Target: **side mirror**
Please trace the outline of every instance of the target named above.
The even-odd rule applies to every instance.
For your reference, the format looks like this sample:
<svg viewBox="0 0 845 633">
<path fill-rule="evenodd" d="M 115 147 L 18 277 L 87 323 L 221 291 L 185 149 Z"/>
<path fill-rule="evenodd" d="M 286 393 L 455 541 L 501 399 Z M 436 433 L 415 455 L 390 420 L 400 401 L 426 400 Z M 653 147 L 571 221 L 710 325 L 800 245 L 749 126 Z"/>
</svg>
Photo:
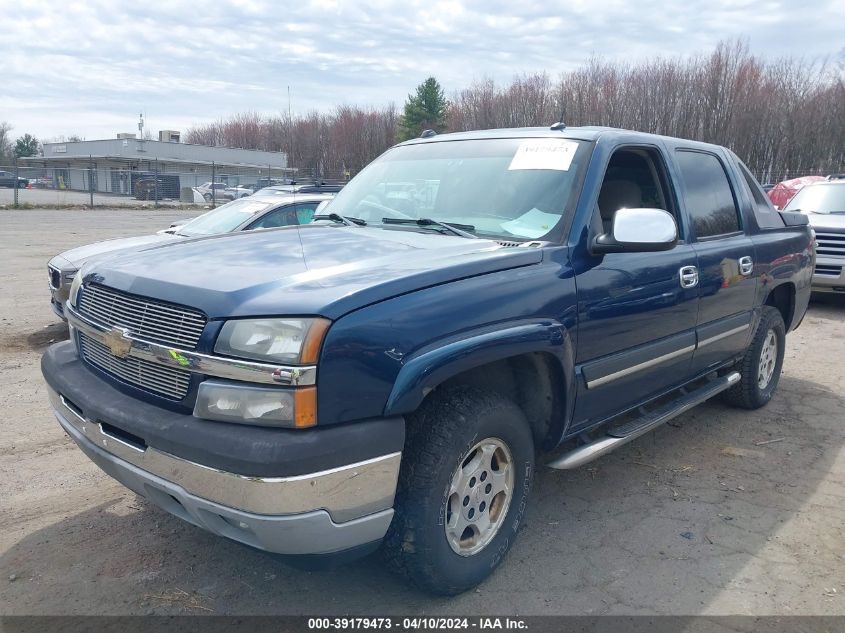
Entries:
<svg viewBox="0 0 845 633">
<path fill-rule="evenodd" d="M 591 250 L 595 253 L 628 252 L 653 252 L 671 250 L 677 243 L 678 235 L 677 226 L 672 215 L 665 210 L 653 208 L 623 208 L 615 212 L 611 232 L 596 237 Z"/>
</svg>

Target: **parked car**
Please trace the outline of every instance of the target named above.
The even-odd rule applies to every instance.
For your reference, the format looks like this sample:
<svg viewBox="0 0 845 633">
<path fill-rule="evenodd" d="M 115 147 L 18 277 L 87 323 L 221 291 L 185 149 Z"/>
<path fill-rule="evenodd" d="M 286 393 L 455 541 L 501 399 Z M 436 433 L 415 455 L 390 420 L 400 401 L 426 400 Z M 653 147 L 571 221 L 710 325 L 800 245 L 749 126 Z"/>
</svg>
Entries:
<svg viewBox="0 0 845 633">
<path fill-rule="evenodd" d="M 824 181 L 826 179 L 821 176 L 806 176 L 783 181 L 778 183 L 766 193 L 776 209 L 784 209 L 790 200 L 805 186 L 814 182 Z"/>
<path fill-rule="evenodd" d="M 45 189 L 54 188 L 54 184 L 53 180 L 51 176 L 37 176 L 33 177 L 28 177 L 29 183 L 33 188 L 41 189 Z"/>
<path fill-rule="evenodd" d="M 786 206 L 784 211 L 799 212 L 807 214 L 810 224 L 815 231 L 817 256 L 812 281 L 812 290 L 816 292 L 845 294 L 845 180 L 834 177 L 827 180 L 807 185 L 797 192 Z"/>
<path fill-rule="evenodd" d="M 14 172 L 4 171 L 0 171 L 0 187 L 15 188 L 15 182 L 17 182 L 17 188 L 26 188 L 28 185 L 28 179 L 18 176 L 16 180 Z"/>
<path fill-rule="evenodd" d="M 143 176 L 134 180 L 134 188 L 135 198 L 139 200 L 145 200 L 180 199 L 180 181 L 179 176 L 164 174 L 156 175 Z"/>
<path fill-rule="evenodd" d="M 84 263 L 112 255 L 120 251 L 146 248 L 179 239 L 211 235 L 220 233 L 299 224 L 306 224 L 312 220 L 315 210 L 320 203 L 331 199 L 332 195 L 318 194 L 291 196 L 254 196 L 246 200 L 238 200 L 228 203 L 195 218 L 179 220 L 157 234 L 108 240 L 71 249 L 53 257 L 48 264 L 48 281 L 51 294 L 51 306 L 55 314 L 65 320 L 64 309 L 74 277 Z"/>
<path fill-rule="evenodd" d="M 254 193 L 252 189 L 245 186 L 238 186 L 234 187 L 226 187 L 223 191 L 223 198 L 230 200 L 238 199 L 252 195 Z"/>
<path fill-rule="evenodd" d="M 219 200 L 224 200 L 225 198 L 223 194 L 227 186 L 225 183 L 219 182 L 211 183 L 213 182 L 206 182 L 196 188 L 203 196 L 204 199 L 208 202 L 212 201 L 215 198 Z"/>
<path fill-rule="evenodd" d="M 260 191 L 265 192 L 269 190 L 284 193 L 337 193 L 344 187 L 344 183 L 335 182 L 329 183 L 324 183 L 318 182 L 316 183 L 304 183 L 288 185 L 276 185 L 264 188 Z"/>
<path fill-rule="evenodd" d="M 259 177 L 256 182 L 252 187 L 253 191 L 257 191 L 270 186 L 290 184 L 290 179 L 281 178 Z"/>
<path fill-rule="evenodd" d="M 450 595 L 475 587 L 503 561 L 523 525 L 539 450 L 549 468 L 572 469 L 617 448 L 719 393 L 732 405 L 754 410 L 769 402 L 778 385 L 787 333 L 801 324 L 809 300 L 814 250 L 806 215 L 775 212 L 749 172 L 730 150 L 710 144 L 604 128 L 565 128 L 492 130 L 415 139 L 393 148 L 364 169 L 323 210 L 330 222 L 172 243 L 87 264 L 75 279 L 66 308 L 74 338 L 49 348 L 41 361 L 50 399 L 63 430 L 108 474 L 161 508 L 201 528 L 260 549 L 292 556 L 350 558 L 381 548 L 389 563 L 423 589 Z M 390 205 L 393 183 L 402 183 L 402 210 Z"/>
</svg>

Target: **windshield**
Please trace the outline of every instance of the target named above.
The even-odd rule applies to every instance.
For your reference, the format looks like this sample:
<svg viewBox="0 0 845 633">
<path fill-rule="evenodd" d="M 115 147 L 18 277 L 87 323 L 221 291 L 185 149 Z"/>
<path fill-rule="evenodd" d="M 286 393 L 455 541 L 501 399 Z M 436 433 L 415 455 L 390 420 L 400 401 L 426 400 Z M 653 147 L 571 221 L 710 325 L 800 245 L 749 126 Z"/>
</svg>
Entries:
<svg viewBox="0 0 845 633">
<path fill-rule="evenodd" d="M 385 219 L 427 219 L 459 225 L 462 229 L 483 237 L 513 240 L 538 239 L 546 235 L 558 224 L 570 199 L 574 195 L 579 174 L 589 157 L 588 143 L 562 138 L 520 138 L 514 139 L 485 139 L 415 144 L 394 148 L 372 163 L 339 192 L 324 211 L 366 220 L 367 224 L 386 225 Z M 391 228 L 421 230 L 414 222 L 407 225 L 390 224 Z"/>
<path fill-rule="evenodd" d="M 190 237 L 195 236 L 213 235 L 232 231 L 253 216 L 263 212 L 272 206 L 279 203 L 275 201 L 260 201 L 248 198 L 243 198 L 228 203 L 195 218 L 178 229 L 177 234 Z"/>
<path fill-rule="evenodd" d="M 785 211 L 795 211 L 799 210 L 806 213 L 833 214 L 845 214 L 845 184 L 835 184 L 831 183 L 806 186 L 801 189 L 784 208 Z"/>
</svg>

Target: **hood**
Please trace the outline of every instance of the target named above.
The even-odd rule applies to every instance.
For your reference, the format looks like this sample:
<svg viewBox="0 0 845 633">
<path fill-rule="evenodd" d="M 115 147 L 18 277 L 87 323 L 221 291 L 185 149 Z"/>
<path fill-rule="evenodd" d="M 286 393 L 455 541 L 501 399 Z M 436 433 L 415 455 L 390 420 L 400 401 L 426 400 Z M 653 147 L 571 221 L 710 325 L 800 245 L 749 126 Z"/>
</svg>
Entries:
<svg viewBox="0 0 845 633">
<path fill-rule="evenodd" d="M 94 243 L 68 250 L 55 257 L 64 261 L 59 267 L 63 270 L 81 268 L 84 263 L 96 260 L 105 255 L 110 255 L 122 250 L 128 250 L 140 248 L 166 242 L 170 242 L 179 237 L 169 234 L 157 234 L 151 235 L 114 239 Z"/>
<path fill-rule="evenodd" d="M 537 248 L 503 247 L 493 241 L 414 231 L 332 225 L 309 225 L 185 240 L 135 252 L 122 253 L 85 270 L 85 283 L 96 282 L 127 292 L 202 309 L 210 318 L 276 315 L 319 315 L 333 319 L 362 306 L 422 288 L 490 272 L 539 263 L 543 253 Z"/>
<path fill-rule="evenodd" d="M 810 224 L 815 230 L 821 230 L 830 229 L 839 232 L 845 232 L 845 214 L 830 214 L 806 213 Z"/>
</svg>

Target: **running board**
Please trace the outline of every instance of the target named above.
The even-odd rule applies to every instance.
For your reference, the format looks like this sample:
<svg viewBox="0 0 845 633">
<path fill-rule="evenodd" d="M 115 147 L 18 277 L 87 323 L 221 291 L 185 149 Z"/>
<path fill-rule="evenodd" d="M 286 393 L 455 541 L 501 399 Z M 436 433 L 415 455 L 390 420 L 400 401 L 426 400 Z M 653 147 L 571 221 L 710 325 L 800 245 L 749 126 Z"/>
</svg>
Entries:
<svg viewBox="0 0 845 633">
<path fill-rule="evenodd" d="M 738 372 L 732 372 L 680 397 L 645 415 L 620 426 L 608 429 L 604 437 L 580 446 L 550 462 L 546 465 L 555 469 L 574 469 L 602 456 L 650 431 L 734 385 L 740 380 L 741 376 Z"/>
</svg>

